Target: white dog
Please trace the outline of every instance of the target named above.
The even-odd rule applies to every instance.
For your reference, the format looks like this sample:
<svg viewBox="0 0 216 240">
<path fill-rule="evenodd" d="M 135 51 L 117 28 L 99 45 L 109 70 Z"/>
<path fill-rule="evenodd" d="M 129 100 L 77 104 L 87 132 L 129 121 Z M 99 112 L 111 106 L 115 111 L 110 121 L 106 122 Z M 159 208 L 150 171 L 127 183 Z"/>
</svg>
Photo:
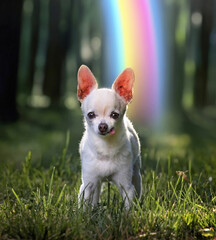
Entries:
<svg viewBox="0 0 216 240">
<path fill-rule="evenodd" d="M 98 84 L 93 74 L 87 66 L 82 65 L 78 72 L 78 98 L 81 103 L 81 107 L 85 121 L 85 131 L 80 144 L 80 150 L 82 170 L 82 184 L 79 193 L 79 201 L 83 200 L 95 206 L 99 201 L 100 191 L 102 182 L 107 179 L 116 184 L 120 192 L 125 203 L 126 208 L 128 208 L 135 195 L 135 189 L 137 194 L 137 198 L 140 198 L 142 186 L 140 171 L 141 160 L 140 155 L 140 145 L 138 136 L 131 123 L 125 113 L 127 108 L 127 104 L 132 100 L 132 92 L 134 80 L 134 74 L 132 69 L 128 68 L 123 71 L 116 79 L 111 89 L 102 88 L 98 90 Z"/>
</svg>

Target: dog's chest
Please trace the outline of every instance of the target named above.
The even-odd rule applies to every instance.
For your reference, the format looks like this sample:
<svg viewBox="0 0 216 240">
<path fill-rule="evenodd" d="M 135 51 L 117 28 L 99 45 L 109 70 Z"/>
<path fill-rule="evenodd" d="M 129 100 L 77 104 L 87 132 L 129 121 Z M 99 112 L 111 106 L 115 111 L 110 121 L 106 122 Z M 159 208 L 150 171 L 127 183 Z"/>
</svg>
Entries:
<svg viewBox="0 0 216 240">
<path fill-rule="evenodd" d="M 106 153 L 106 154 L 103 152 L 97 151 L 95 159 L 93 161 L 93 165 L 95 169 L 95 171 L 97 171 L 100 176 L 106 176 L 106 177 L 116 173 L 117 172 L 124 168 L 129 166 L 132 162 L 132 158 L 131 151 L 128 150 L 130 149 L 124 149 L 118 152 L 113 152 L 111 151 Z"/>
<path fill-rule="evenodd" d="M 131 166 L 133 161 L 131 152 L 129 148 L 121 148 L 123 149 L 119 149 L 119 151 L 111 149 L 109 150 L 111 151 L 102 151 L 98 150 L 89 152 L 89 154 L 84 154 L 82 160 L 82 167 L 84 172 L 88 172 L 94 175 L 98 175 L 98 177 L 108 177 L 113 175 L 118 172 Z"/>
<path fill-rule="evenodd" d="M 120 171 L 124 171 L 124 169 L 132 168 L 133 162 L 133 155 L 131 143 L 127 138 L 123 138 L 117 142 L 113 141 L 107 142 L 96 139 L 95 138 L 93 142 L 92 139 L 86 138 L 84 137 L 81 142 L 80 146 L 80 150 L 82 161 L 82 168 L 83 172 L 96 176 L 101 177 L 108 177 Z"/>
</svg>

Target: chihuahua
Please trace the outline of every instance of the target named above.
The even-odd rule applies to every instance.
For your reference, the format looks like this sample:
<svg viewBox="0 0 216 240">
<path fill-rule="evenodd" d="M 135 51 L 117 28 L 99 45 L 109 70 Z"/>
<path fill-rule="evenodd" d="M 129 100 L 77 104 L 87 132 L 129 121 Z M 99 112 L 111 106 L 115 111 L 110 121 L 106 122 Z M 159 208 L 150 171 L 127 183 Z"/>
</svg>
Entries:
<svg viewBox="0 0 216 240">
<path fill-rule="evenodd" d="M 140 198 L 142 189 L 142 184 L 140 170 L 141 163 L 140 150 L 140 144 L 138 136 L 126 114 L 127 106 L 132 100 L 132 95 L 134 79 L 133 69 L 127 68 L 120 74 L 112 85 L 112 89 L 102 88 L 98 89 L 98 84 L 93 74 L 87 66 L 83 65 L 78 69 L 78 85 L 77 94 L 78 98 L 81 103 L 81 107 L 84 117 L 85 131 L 81 140 L 79 149 L 81 158 L 82 174 L 82 184 L 79 191 L 79 203 L 82 199 L 86 202 L 95 205 L 99 202 L 101 187 L 102 182 L 106 180 L 110 181 L 116 184 L 125 202 L 125 207 L 129 208 L 134 197 Z"/>
</svg>

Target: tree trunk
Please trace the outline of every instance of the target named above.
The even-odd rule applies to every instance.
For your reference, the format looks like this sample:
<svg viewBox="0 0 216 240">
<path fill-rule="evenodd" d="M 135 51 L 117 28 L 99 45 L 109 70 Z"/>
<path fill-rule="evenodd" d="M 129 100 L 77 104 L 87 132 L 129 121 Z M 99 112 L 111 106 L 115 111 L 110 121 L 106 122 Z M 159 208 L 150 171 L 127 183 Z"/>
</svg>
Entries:
<svg viewBox="0 0 216 240">
<path fill-rule="evenodd" d="M 64 66 L 65 62 L 66 55 L 70 40 L 70 24 L 71 18 L 70 20 L 71 10 L 71 0 L 66 2 L 57 0 L 50 0 L 50 15 L 49 28 L 48 47 L 45 66 L 45 74 L 43 86 L 43 90 L 44 94 L 50 97 L 51 103 L 52 105 L 59 104 L 61 96 L 63 81 Z"/>
<path fill-rule="evenodd" d="M 204 107 L 207 103 L 207 95 L 208 73 L 209 54 L 210 46 L 210 36 L 213 25 L 213 19 L 214 1 L 212 0 L 205 1 L 201 0 L 195 0 L 197 1 L 192 1 L 192 10 L 194 11 L 198 11 L 201 13 L 202 17 L 201 33 L 200 40 L 200 49 L 199 47 L 200 54 L 200 58 L 197 65 L 195 76 L 194 93 L 194 97 L 195 107 Z"/>
<path fill-rule="evenodd" d="M 45 67 L 45 74 L 43 86 L 43 90 L 44 94 L 50 97 L 51 103 L 55 104 L 59 101 L 61 93 L 61 73 L 62 75 L 61 66 L 61 58 L 60 37 L 59 29 L 60 15 L 60 1 L 58 0 L 50 0 L 50 14 L 49 27 L 48 46 Z"/>
<path fill-rule="evenodd" d="M 19 55 L 20 39 L 21 18 L 22 12 L 22 0 L 1 0 L 0 3 L 0 121 L 13 121 L 17 119 L 18 115 L 16 105 L 17 76 Z"/>
<path fill-rule="evenodd" d="M 35 67 L 37 51 L 38 49 L 39 30 L 40 8 L 40 0 L 35 0 L 33 1 L 34 5 L 33 7 L 32 22 L 32 27 L 31 38 L 31 42 L 30 51 L 31 51 L 29 68 L 28 79 L 28 93 L 31 94 L 32 89 L 34 82 Z"/>
<path fill-rule="evenodd" d="M 185 40 L 178 40 L 176 39 L 176 35 L 178 35 L 177 31 L 179 31 L 179 28 L 185 28 L 185 26 L 181 26 L 180 19 L 181 11 L 185 11 L 184 10 L 186 3 L 184 2 L 182 7 L 178 2 L 173 2 L 173 3 L 170 7 L 169 11 L 171 15 L 169 20 L 173 22 L 170 23 L 170 33 L 169 40 L 171 52 L 172 55 L 170 56 L 171 60 L 170 73 L 170 80 L 169 85 L 170 91 L 169 102 L 169 106 L 170 110 L 177 113 L 181 115 L 183 110 L 182 103 L 183 90 L 184 76 L 184 65 L 186 53 L 186 45 Z M 185 34 L 186 36 L 186 29 L 185 32 L 180 34 Z"/>
</svg>

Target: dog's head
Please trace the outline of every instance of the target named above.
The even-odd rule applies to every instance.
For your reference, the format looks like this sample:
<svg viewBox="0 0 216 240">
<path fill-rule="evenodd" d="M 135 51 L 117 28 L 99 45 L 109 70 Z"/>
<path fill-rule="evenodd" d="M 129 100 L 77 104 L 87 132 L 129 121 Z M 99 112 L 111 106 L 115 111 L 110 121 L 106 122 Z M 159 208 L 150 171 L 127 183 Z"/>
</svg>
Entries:
<svg viewBox="0 0 216 240">
<path fill-rule="evenodd" d="M 127 105 L 132 99 L 132 94 L 134 79 L 134 74 L 132 69 L 128 68 L 123 71 L 117 78 L 113 84 L 111 89 L 101 88 L 103 89 L 98 89 L 98 85 L 96 80 L 94 76 L 88 67 L 82 64 L 78 71 L 78 83 L 77 94 L 78 98 L 82 105 L 81 106 L 84 116 L 88 125 L 95 133 L 99 135 L 104 136 L 112 135 L 116 133 L 125 113 Z"/>
</svg>

